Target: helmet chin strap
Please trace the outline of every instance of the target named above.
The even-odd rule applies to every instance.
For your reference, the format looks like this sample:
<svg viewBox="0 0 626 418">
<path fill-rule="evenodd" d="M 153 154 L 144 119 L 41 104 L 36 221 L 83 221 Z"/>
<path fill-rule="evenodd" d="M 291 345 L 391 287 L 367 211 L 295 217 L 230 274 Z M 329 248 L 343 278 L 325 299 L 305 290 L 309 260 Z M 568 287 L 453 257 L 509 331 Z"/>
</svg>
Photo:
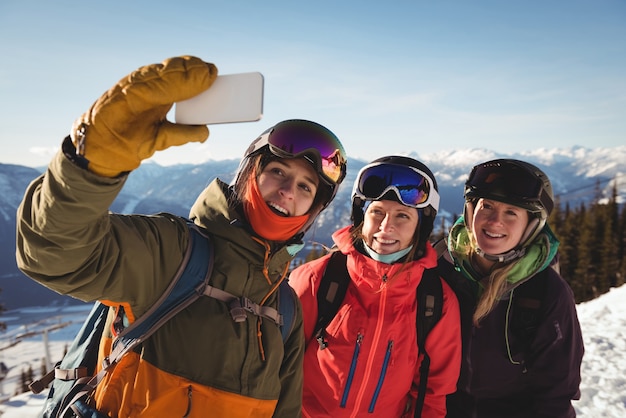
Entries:
<svg viewBox="0 0 626 418">
<path fill-rule="evenodd" d="M 521 258 L 526 252 L 526 248 L 521 248 L 513 249 L 505 253 L 501 254 L 490 254 L 486 253 L 478 247 L 476 247 L 475 252 L 480 256 L 490 261 L 504 263 L 509 262 L 518 258 Z"/>
</svg>

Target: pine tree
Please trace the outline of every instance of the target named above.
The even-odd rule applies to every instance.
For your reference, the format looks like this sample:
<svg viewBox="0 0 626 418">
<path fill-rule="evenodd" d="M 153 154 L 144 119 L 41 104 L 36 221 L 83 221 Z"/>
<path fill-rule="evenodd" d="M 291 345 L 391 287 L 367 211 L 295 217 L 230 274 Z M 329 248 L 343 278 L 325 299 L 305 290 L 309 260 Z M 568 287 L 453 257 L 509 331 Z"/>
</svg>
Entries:
<svg viewBox="0 0 626 418">
<path fill-rule="evenodd" d="M 34 380 L 34 372 L 31 364 L 30 363 L 28 368 L 27 375 L 27 383 L 29 384 L 33 382 Z M 28 388 L 27 391 L 29 390 Z"/>
<path fill-rule="evenodd" d="M 317 243 L 313 243 L 312 249 L 311 250 L 307 255 L 305 258 L 305 262 L 308 262 L 316 259 L 322 256 L 324 251 L 320 251 L 318 247 L 319 247 Z"/>
<path fill-rule="evenodd" d="M 554 233 L 558 236 L 563 227 L 563 214 L 561 210 L 560 201 L 560 197 L 555 195 L 554 207 L 547 221 L 551 228 Z"/>
<path fill-rule="evenodd" d="M 616 277 L 616 287 L 626 283 L 626 205 L 623 206 L 621 214 L 619 218 L 617 232 L 617 255 L 619 262 L 618 273 Z"/>
<path fill-rule="evenodd" d="M 594 240 L 592 235 L 593 227 L 591 217 L 586 209 L 582 203 L 578 217 L 579 238 L 577 242 L 576 261 L 576 267 L 574 270 L 574 278 L 572 282 L 572 287 L 574 291 L 577 303 L 590 300 L 597 296 L 597 290 L 595 286 L 596 280 L 596 275 L 592 265 L 592 255 L 591 251 Z"/>
<path fill-rule="evenodd" d="M 28 383 L 29 385 L 29 383 L 26 370 L 22 369 L 20 379 L 20 391 L 17 393 L 24 393 L 29 391 Z"/>
<path fill-rule="evenodd" d="M 589 237 L 589 241 L 584 243 L 587 247 L 586 251 L 590 254 L 590 258 L 588 270 L 592 276 L 594 290 L 592 299 L 608 291 L 608 287 L 607 273 L 603 265 L 604 242 L 606 218 L 606 206 L 601 204 L 595 203 L 591 207 L 587 214 L 589 224 L 591 228 L 591 232 Z"/>
<path fill-rule="evenodd" d="M 561 276 L 567 281 L 574 292 L 578 301 L 578 297 L 580 290 L 575 289 L 583 287 L 577 283 L 575 272 L 577 265 L 576 261 L 577 259 L 576 255 L 578 250 L 577 245 L 580 230 L 577 225 L 580 223 L 579 215 L 571 210 L 568 202 L 562 215 L 563 220 L 559 229 L 555 230 L 555 233 L 560 242 L 559 253 L 559 260 Z"/>
<path fill-rule="evenodd" d="M 445 218 L 443 215 L 441 218 L 441 222 L 439 228 L 431 234 L 430 241 L 433 243 L 438 241 L 442 239 L 447 235 L 448 231 L 447 223 Z"/>
<path fill-rule="evenodd" d="M 602 246 L 602 270 L 606 276 L 607 286 L 606 291 L 608 291 L 617 284 L 617 277 L 619 273 L 620 259 L 618 250 L 619 234 L 619 212 L 617 202 L 617 190 L 616 185 L 613 186 L 611 198 L 605 208 L 605 216 L 606 220 L 604 240 Z"/>
</svg>

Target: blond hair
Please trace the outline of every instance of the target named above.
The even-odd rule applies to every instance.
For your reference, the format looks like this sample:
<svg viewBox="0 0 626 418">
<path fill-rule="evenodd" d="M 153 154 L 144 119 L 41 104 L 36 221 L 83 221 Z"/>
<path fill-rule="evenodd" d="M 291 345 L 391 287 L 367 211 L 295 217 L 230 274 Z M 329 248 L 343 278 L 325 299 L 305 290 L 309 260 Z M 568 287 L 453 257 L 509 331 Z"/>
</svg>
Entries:
<svg viewBox="0 0 626 418">
<path fill-rule="evenodd" d="M 507 278 L 515 263 L 501 263 L 497 262 L 491 269 L 487 277 L 483 278 L 481 283 L 483 290 L 479 296 L 473 316 L 473 322 L 475 326 L 479 326 L 481 320 L 487 316 L 492 311 L 499 300 L 507 290 Z M 468 227 L 467 231 L 469 236 L 468 244 L 460 246 L 460 250 L 471 260 L 472 256 L 477 254 L 476 250 L 477 242 L 472 232 Z"/>
</svg>

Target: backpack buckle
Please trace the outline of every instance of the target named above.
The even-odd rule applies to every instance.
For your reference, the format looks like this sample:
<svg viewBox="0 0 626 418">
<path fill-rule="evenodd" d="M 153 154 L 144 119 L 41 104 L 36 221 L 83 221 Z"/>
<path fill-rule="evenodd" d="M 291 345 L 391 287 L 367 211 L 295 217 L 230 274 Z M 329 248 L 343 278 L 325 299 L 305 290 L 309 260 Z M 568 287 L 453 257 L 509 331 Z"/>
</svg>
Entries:
<svg viewBox="0 0 626 418">
<path fill-rule="evenodd" d="M 325 339 L 325 330 L 320 330 L 320 331 L 316 337 L 316 339 L 319 345 L 319 349 L 322 350 L 323 350 L 328 347 L 328 343 Z"/>
<path fill-rule="evenodd" d="M 107 356 L 102 360 L 102 368 L 105 369 L 109 367 L 112 363 L 110 358 L 111 357 Z"/>
<path fill-rule="evenodd" d="M 242 322 L 246 321 L 247 317 L 246 311 L 250 312 L 254 312 L 252 307 L 252 303 L 249 299 L 244 297 L 232 299 L 229 303 L 230 312 L 232 319 L 236 322 Z"/>
</svg>

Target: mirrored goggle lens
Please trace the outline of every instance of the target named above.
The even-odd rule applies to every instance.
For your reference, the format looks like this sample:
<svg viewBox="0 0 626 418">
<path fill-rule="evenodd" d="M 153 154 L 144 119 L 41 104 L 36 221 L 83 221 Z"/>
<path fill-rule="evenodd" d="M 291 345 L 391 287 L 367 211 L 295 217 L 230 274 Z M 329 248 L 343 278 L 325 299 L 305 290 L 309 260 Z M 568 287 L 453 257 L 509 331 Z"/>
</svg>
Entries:
<svg viewBox="0 0 626 418">
<path fill-rule="evenodd" d="M 529 175 L 524 169 L 512 164 L 489 164 L 487 165 L 481 165 L 474 168 L 467 182 L 467 186 L 471 187 L 478 193 L 482 192 L 525 201 L 536 200 L 539 198 L 542 186 L 541 182 L 536 177 Z"/>
<path fill-rule="evenodd" d="M 366 200 L 377 200 L 383 197 L 388 191 L 393 190 L 404 205 L 417 208 L 421 208 L 431 204 L 436 209 L 438 209 L 438 194 L 432 185 L 432 180 L 424 173 L 416 169 L 410 167 L 390 164 L 366 166 L 360 174 L 358 186 L 358 191 Z"/>
<path fill-rule="evenodd" d="M 333 183 L 339 183 L 345 175 L 346 165 L 347 160 L 345 152 L 340 142 L 334 134 L 322 126 L 308 122 L 293 121 L 270 133 L 268 143 L 275 149 L 279 149 L 286 154 L 293 156 L 300 154 L 305 154 L 316 151 L 320 158 L 322 174 Z"/>
</svg>

